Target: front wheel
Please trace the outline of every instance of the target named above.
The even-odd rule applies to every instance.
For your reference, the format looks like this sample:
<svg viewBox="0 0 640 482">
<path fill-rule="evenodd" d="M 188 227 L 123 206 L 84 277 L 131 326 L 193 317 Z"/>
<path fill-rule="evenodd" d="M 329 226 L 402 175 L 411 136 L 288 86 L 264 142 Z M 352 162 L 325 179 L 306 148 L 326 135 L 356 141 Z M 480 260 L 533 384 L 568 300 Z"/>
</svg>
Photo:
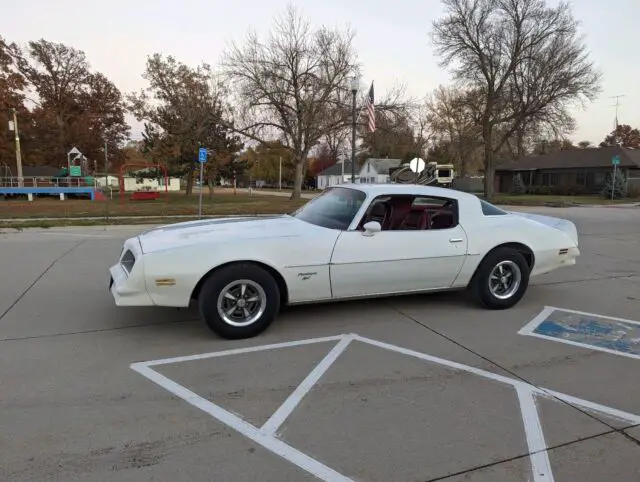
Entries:
<svg viewBox="0 0 640 482">
<path fill-rule="evenodd" d="M 280 304 L 280 293 L 277 283 L 271 275 L 261 267 L 251 264 L 242 264 L 225 267 L 215 272 L 206 280 L 199 295 L 198 302 L 201 315 L 208 327 L 216 334 L 227 339 L 240 339 L 253 337 L 261 333 L 271 324 L 279 310 Z"/>
<path fill-rule="evenodd" d="M 529 267 L 524 257 L 519 252 L 509 248 L 498 248 L 488 254 L 478 268 L 469 285 L 469 290 L 476 301 L 486 308 L 491 309 L 505 309 L 516 305 L 524 295 L 527 289 L 529 281 Z"/>
</svg>

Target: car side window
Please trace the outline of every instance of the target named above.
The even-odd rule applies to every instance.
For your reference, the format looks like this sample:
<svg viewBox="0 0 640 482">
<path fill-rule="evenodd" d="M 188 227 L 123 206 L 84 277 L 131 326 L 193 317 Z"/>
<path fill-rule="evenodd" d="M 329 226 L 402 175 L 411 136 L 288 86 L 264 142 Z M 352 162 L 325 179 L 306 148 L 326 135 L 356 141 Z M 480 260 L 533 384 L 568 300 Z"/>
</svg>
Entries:
<svg viewBox="0 0 640 482">
<path fill-rule="evenodd" d="M 405 231 L 447 229 L 455 227 L 458 223 L 457 203 L 454 199 L 407 195 L 390 195 L 374 198 L 359 224 L 358 229 L 362 230 L 364 225 L 368 222 L 373 221 L 380 223 L 383 231 Z"/>
</svg>

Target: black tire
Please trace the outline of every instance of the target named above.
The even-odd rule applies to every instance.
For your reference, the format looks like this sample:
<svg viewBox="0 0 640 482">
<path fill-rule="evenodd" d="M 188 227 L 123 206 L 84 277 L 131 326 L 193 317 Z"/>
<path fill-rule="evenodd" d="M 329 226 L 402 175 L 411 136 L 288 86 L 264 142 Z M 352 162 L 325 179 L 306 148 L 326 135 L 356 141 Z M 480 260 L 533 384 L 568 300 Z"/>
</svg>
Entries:
<svg viewBox="0 0 640 482">
<path fill-rule="evenodd" d="M 497 248 L 487 254 L 477 269 L 468 287 L 470 293 L 476 302 L 488 309 L 507 309 L 517 304 L 524 295 L 528 287 L 530 271 L 528 264 L 522 254 L 515 250 L 510 248 Z M 518 287 L 507 298 L 502 298 L 496 295 L 490 288 L 490 278 L 494 268 L 504 262 L 504 269 L 519 269 L 520 277 L 520 281 Z M 509 294 L 507 289 L 505 295 Z"/>
<path fill-rule="evenodd" d="M 209 329 L 219 336 L 226 339 L 241 339 L 254 337 L 263 332 L 274 320 L 280 308 L 280 291 L 277 283 L 273 276 L 264 269 L 254 264 L 244 263 L 243 264 L 231 265 L 214 272 L 204 283 L 198 298 L 198 304 L 201 316 Z M 234 303 L 230 301 L 224 301 L 224 292 L 231 283 L 247 280 L 250 284 L 242 283 L 249 287 L 246 292 L 255 291 L 257 285 L 263 291 L 256 296 L 265 295 L 264 305 L 261 310 L 256 310 L 255 316 L 259 316 L 253 321 L 246 320 L 247 324 L 240 326 L 231 323 L 222 316 L 218 309 L 219 298 L 222 303 Z"/>
</svg>

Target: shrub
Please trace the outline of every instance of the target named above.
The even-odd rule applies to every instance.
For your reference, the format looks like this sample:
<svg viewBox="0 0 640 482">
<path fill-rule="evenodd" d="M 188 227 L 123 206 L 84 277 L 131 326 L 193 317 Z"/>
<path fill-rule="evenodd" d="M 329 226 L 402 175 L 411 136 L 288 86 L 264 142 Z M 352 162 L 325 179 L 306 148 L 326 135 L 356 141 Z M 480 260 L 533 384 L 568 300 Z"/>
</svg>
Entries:
<svg viewBox="0 0 640 482">
<path fill-rule="evenodd" d="M 605 186 L 601 192 L 601 195 L 605 198 L 611 199 L 612 197 L 615 199 L 619 199 L 627 197 L 626 183 L 626 179 L 620 170 L 616 170 L 615 178 L 611 173 L 608 177 Z"/>
</svg>

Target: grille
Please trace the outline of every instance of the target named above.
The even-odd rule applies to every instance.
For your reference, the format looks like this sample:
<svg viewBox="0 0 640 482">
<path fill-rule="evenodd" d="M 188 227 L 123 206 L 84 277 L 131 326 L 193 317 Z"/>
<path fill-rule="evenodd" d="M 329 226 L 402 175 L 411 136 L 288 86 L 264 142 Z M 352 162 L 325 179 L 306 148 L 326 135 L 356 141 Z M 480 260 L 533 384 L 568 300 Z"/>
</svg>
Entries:
<svg viewBox="0 0 640 482">
<path fill-rule="evenodd" d="M 134 254 L 129 250 L 126 250 L 121 259 L 120 262 L 121 265 L 127 273 L 128 274 L 130 273 L 133 268 L 136 261 Z"/>
</svg>

